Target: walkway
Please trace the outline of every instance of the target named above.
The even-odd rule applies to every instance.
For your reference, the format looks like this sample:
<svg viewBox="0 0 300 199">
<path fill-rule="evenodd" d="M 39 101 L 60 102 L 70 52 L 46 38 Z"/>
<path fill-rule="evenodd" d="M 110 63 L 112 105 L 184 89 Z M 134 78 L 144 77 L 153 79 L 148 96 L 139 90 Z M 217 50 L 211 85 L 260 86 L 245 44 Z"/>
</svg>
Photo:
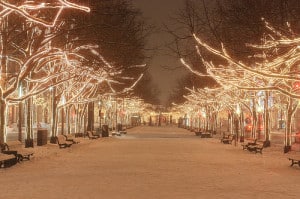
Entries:
<svg viewBox="0 0 300 199">
<path fill-rule="evenodd" d="M 281 149 L 273 148 L 266 149 L 262 155 L 242 151 L 239 146 L 221 144 L 217 139 L 202 139 L 183 129 L 167 127 L 138 127 L 129 130 L 125 136 L 88 141 L 73 146 L 69 149 L 56 150 L 43 158 L 37 157 L 30 161 L 19 164 L 11 168 L 0 170 L 1 198 L 12 199 L 26 198 L 37 199 L 65 199 L 69 198 L 76 199 L 170 199 L 185 199 L 242 198 L 260 198 L 264 199 L 285 198 L 298 198 L 300 191 L 300 185 L 299 181 L 300 171 L 299 166 L 289 167 L 289 163 Z M 53 146 L 49 145 L 49 150 L 54 150 Z"/>
</svg>

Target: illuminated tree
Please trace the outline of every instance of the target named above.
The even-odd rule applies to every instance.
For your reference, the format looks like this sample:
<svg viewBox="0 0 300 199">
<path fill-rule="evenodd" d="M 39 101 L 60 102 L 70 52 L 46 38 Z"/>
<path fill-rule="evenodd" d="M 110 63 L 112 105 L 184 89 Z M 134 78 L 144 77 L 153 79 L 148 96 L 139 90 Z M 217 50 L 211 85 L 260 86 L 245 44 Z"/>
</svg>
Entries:
<svg viewBox="0 0 300 199">
<path fill-rule="evenodd" d="M 151 80 L 150 76 L 146 73 L 148 68 L 136 64 L 141 63 L 145 63 L 148 61 L 150 52 L 154 50 L 146 48 L 146 40 L 150 33 L 153 32 L 153 27 L 145 23 L 141 13 L 138 9 L 135 9 L 131 2 L 126 0 L 105 0 L 101 1 L 93 0 L 89 2 L 91 9 L 90 15 L 77 15 L 76 12 L 69 12 L 65 17 L 67 18 L 66 23 L 73 24 L 68 30 L 69 39 L 79 38 L 73 41 L 78 45 L 86 44 L 91 42 L 99 46 L 99 53 L 110 63 L 111 63 L 123 71 L 123 75 L 127 77 L 137 78 L 142 73 L 146 74 L 141 81 L 134 89 L 135 94 L 140 97 L 144 96 L 151 100 L 155 96 L 149 96 L 149 89 L 142 89 L 142 87 L 147 87 Z"/>
<path fill-rule="evenodd" d="M 47 27 L 54 27 L 57 21 L 62 13 L 65 9 L 74 9 L 81 10 L 86 12 L 90 12 L 90 8 L 73 3 L 66 0 L 56 0 L 49 2 L 44 0 L 40 1 L 23 1 L 10 3 L 10 1 L 1 0 L 0 3 L 1 8 L 0 16 L 5 17 L 11 14 L 11 13 L 15 13 L 26 18 L 26 20 L 33 22 L 36 24 L 40 24 Z"/>
<path fill-rule="evenodd" d="M 269 130 L 268 121 L 268 112 L 270 91 L 274 96 L 278 93 L 287 97 L 287 123 L 285 141 L 286 146 L 290 146 L 291 142 L 291 125 L 292 117 L 296 110 L 298 105 L 297 99 L 299 99 L 299 90 L 298 86 L 299 76 L 298 68 L 299 58 L 298 46 L 299 40 L 290 29 L 284 34 L 275 29 L 266 22 L 266 27 L 269 32 L 262 40 L 262 44 L 258 45 L 248 45 L 258 52 L 255 56 L 252 56 L 253 62 L 251 65 L 245 63 L 237 60 L 230 56 L 224 47 L 222 45 L 222 50 L 218 50 L 201 41 L 195 34 L 194 37 L 198 44 L 210 52 L 225 60 L 224 64 L 215 66 L 212 62 L 208 62 L 203 59 L 203 62 L 207 68 L 209 74 L 216 79 L 219 83 L 225 87 L 231 86 L 242 90 L 255 92 L 262 91 L 265 93 L 264 98 L 265 116 L 267 139 Z M 182 60 L 183 63 L 192 71 L 196 73 L 198 72 L 193 70 Z M 204 75 L 199 73 L 197 75 Z M 199 49 L 198 52 L 200 54 Z"/>
<path fill-rule="evenodd" d="M 83 104 L 96 99 L 95 97 L 101 83 L 106 82 L 112 93 L 125 92 L 132 90 L 143 76 L 132 78 L 124 76 L 122 69 L 107 62 L 97 50 L 98 46 L 92 45 L 75 45 L 71 42 L 59 48 L 55 39 L 64 23 L 56 24 L 57 20 L 62 10 L 69 7 L 88 11 L 88 8 L 76 5 L 64 0 L 59 0 L 53 4 L 38 2 L 40 3 L 29 5 L 27 1 L 24 4 L 14 5 L 1 1 L 0 3 L 4 8 L 2 13 L 5 20 L 2 21 L 1 38 L 1 87 L 0 91 L 1 107 L 1 128 L 0 143 L 5 142 L 6 128 L 7 105 L 25 100 L 27 101 L 27 140 L 33 139 L 32 128 L 32 105 L 33 97 L 47 92 L 51 92 L 52 98 L 52 135 L 56 135 L 57 123 L 57 109 L 72 104 Z M 59 12 L 55 16 L 53 20 L 49 22 L 44 20 L 43 10 L 49 8 L 50 10 L 59 8 Z M 134 82 L 129 86 L 124 85 L 122 91 L 112 88 L 117 84 L 123 84 L 129 81 Z M 92 59 L 86 55 L 87 52 L 96 58 Z M 13 27 L 11 21 L 17 22 Z M 20 14 L 12 16 L 11 13 L 15 13 Z"/>
</svg>

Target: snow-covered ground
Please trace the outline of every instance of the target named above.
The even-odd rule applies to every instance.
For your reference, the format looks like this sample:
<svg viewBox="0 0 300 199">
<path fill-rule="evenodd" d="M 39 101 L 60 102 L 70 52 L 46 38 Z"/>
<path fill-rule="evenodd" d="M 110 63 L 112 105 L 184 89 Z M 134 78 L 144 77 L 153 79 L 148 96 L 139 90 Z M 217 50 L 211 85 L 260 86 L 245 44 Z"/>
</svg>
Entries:
<svg viewBox="0 0 300 199">
<path fill-rule="evenodd" d="M 152 199 L 167 198 L 197 199 L 202 198 L 206 199 L 211 198 L 260 198 L 264 199 L 291 198 L 298 198 L 300 193 L 300 185 L 299 180 L 300 166 L 289 167 L 289 162 L 281 147 L 276 145 L 263 150 L 263 154 L 256 154 L 243 151 L 240 146 L 228 145 L 221 144 L 218 139 L 208 139 L 196 137 L 191 132 L 173 127 L 137 127 L 129 130 L 127 135 L 92 140 L 82 139 L 80 144 L 64 149 L 58 149 L 57 145 L 49 144 L 45 146 L 34 148 L 35 156 L 32 160 L 23 162 L 7 169 L 0 169 L 1 198 L 33 198 L 54 199 L 75 198 L 82 199 L 99 198 L 112 199 L 117 198 L 124 199 L 147 198 Z"/>
</svg>

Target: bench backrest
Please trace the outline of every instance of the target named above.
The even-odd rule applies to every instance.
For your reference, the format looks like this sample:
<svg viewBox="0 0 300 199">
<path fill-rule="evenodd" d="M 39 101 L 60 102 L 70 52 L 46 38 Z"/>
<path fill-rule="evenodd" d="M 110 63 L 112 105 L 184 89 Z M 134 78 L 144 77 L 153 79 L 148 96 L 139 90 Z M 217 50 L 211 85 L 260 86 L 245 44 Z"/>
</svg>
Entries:
<svg viewBox="0 0 300 199">
<path fill-rule="evenodd" d="M 1 152 L 5 151 L 10 150 L 8 144 L 6 143 L 2 144 L 0 144 L 0 148 Z"/>
<path fill-rule="evenodd" d="M 66 142 L 66 137 L 63 135 L 57 135 L 57 140 L 58 144 L 65 144 Z"/>
<path fill-rule="evenodd" d="M 264 147 L 267 147 L 267 141 L 257 141 L 256 144 L 261 145 Z"/>
<path fill-rule="evenodd" d="M 68 139 L 74 139 L 75 137 L 75 135 L 71 134 L 67 134 L 66 137 Z"/>
<path fill-rule="evenodd" d="M 230 134 L 228 137 L 228 139 L 234 140 L 235 139 L 235 135 L 234 134 Z"/>
<path fill-rule="evenodd" d="M 16 140 L 14 141 L 9 141 L 3 144 L 0 144 L 0 148 L 2 152 L 3 151 L 15 149 L 22 148 L 23 146 L 22 142 L 18 141 L 20 140 Z"/>
<path fill-rule="evenodd" d="M 245 139 L 245 141 L 252 144 L 256 144 L 257 140 L 258 139 L 252 138 L 249 138 Z"/>
<path fill-rule="evenodd" d="M 88 137 L 94 137 L 94 136 L 91 131 L 87 131 Z"/>
</svg>

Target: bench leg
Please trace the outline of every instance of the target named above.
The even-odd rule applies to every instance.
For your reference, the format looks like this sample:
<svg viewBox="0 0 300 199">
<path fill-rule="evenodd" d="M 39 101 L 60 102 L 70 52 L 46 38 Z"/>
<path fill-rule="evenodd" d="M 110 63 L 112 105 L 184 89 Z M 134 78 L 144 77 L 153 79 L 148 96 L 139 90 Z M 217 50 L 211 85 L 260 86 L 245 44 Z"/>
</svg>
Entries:
<svg viewBox="0 0 300 199">
<path fill-rule="evenodd" d="M 294 164 L 298 164 L 300 167 L 300 162 L 296 160 L 290 158 L 288 159 L 292 161 L 292 162 L 290 166 L 292 167 Z"/>
<path fill-rule="evenodd" d="M 292 167 L 294 165 L 294 161 L 295 160 L 291 159 L 292 162 L 290 166 Z"/>
<path fill-rule="evenodd" d="M 23 161 L 24 157 L 20 154 L 17 154 L 17 159 L 19 163 L 22 161 Z"/>
<path fill-rule="evenodd" d="M 31 154 L 27 155 L 22 155 L 22 160 L 27 159 L 25 160 L 30 160 L 30 158 Z"/>
<path fill-rule="evenodd" d="M 258 151 L 261 155 L 262 153 L 262 148 L 256 148 L 256 151 L 254 152 L 258 153 Z"/>
</svg>

